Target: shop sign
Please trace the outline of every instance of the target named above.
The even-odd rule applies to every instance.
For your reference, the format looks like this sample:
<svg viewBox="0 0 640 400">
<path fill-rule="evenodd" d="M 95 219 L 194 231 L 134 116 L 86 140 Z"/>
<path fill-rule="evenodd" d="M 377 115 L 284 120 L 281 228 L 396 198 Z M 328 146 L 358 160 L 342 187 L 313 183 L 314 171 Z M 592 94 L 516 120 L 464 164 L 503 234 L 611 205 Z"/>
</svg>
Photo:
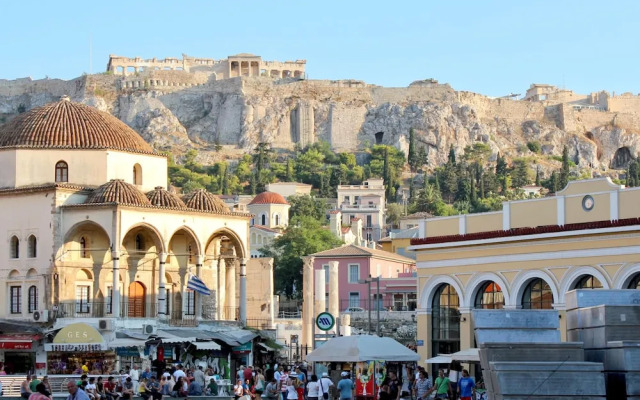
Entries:
<svg viewBox="0 0 640 400">
<path fill-rule="evenodd" d="M 116 348 L 116 355 L 120 356 L 129 357 L 138 357 L 140 356 L 140 352 L 137 348 L 129 347 L 120 347 Z"/>
<path fill-rule="evenodd" d="M 251 353 L 252 347 L 252 343 L 250 340 L 249 342 L 242 344 L 243 345 L 233 347 L 232 350 L 234 354 L 247 354 Z"/>
<path fill-rule="evenodd" d="M 416 340 L 416 346 L 424 346 L 424 340 Z"/>
<path fill-rule="evenodd" d="M 93 327 L 85 323 L 74 323 L 65 327 L 58 332 L 54 338 L 53 343 L 60 344 L 64 343 L 67 344 L 88 344 L 99 343 L 104 341 L 101 334 Z"/>
<path fill-rule="evenodd" d="M 19 350 L 28 350 L 32 349 L 32 342 L 0 342 L 0 349 Z"/>
<path fill-rule="evenodd" d="M 66 344 L 58 344 L 55 343 L 51 344 L 45 344 L 45 351 L 71 352 L 82 351 L 102 351 L 107 349 L 106 345 L 102 343 L 94 344 L 82 344 L 78 343 Z"/>
</svg>

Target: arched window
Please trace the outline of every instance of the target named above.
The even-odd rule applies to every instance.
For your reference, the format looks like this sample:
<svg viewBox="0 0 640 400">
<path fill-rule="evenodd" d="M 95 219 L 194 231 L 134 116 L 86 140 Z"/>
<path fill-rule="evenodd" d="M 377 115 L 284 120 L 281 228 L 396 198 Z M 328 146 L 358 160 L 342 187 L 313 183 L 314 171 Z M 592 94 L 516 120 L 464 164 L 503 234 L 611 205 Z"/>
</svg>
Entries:
<svg viewBox="0 0 640 400">
<path fill-rule="evenodd" d="M 522 299 L 522 309 L 552 309 L 553 298 L 553 294 L 549 284 L 539 277 L 530 281 L 526 287 Z"/>
<path fill-rule="evenodd" d="M 276 213 L 274 216 L 275 224 L 275 226 L 280 226 L 280 215 Z"/>
<path fill-rule="evenodd" d="M 475 300 L 474 307 L 481 309 L 500 309 L 504 308 L 504 296 L 499 285 L 491 281 L 487 281 L 480 287 L 476 295 Z"/>
<path fill-rule="evenodd" d="M 28 312 L 31 313 L 38 310 L 38 291 L 36 286 L 34 285 L 33 285 L 29 287 L 28 292 Z"/>
<path fill-rule="evenodd" d="M 135 237 L 135 250 L 139 251 L 143 251 L 144 249 L 144 239 L 141 234 L 137 234 Z"/>
<path fill-rule="evenodd" d="M 602 283 L 598 279 L 591 275 L 582 275 L 575 284 L 574 289 L 602 289 L 603 287 Z"/>
<path fill-rule="evenodd" d="M 436 291 L 432 304 L 432 354 L 451 354 L 460 350 L 460 325 L 459 298 L 455 289 L 450 284 L 442 284 Z"/>
<path fill-rule="evenodd" d="M 58 183 L 64 182 L 68 182 L 68 164 L 64 161 L 60 161 L 56 163 L 55 168 L 55 182 Z"/>
<path fill-rule="evenodd" d="M 10 241 L 10 258 L 15 259 L 19 258 L 19 242 L 20 242 L 17 236 L 12 236 L 11 240 Z"/>
<path fill-rule="evenodd" d="M 28 257 L 31 258 L 35 258 L 37 255 L 37 240 L 35 236 L 31 234 L 28 239 Z"/>
<path fill-rule="evenodd" d="M 80 240 L 80 257 L 83 258 L 89 258 L 89 254 L 88 247 L 87 239 L 83 236 Z"/>
<path fill-rule="evenodd" d="M 136 185 L 142 185 L 142 169 L 140 165 L 136 163 L 133 167 L 133 184 Z"/>
<path fill-rule="evenodd" d="M 267 218 L 266 214 L 262 214 L 261 217 L 261 224 L 262 226 L 266 226 L 267 224 Z"/>
<path fill-rule="evenodd" d="M 639 273 L 635 275 L 630 282 L 627 288 L 630 289 L 640 289 L 640 273 Z"/>
</svg>

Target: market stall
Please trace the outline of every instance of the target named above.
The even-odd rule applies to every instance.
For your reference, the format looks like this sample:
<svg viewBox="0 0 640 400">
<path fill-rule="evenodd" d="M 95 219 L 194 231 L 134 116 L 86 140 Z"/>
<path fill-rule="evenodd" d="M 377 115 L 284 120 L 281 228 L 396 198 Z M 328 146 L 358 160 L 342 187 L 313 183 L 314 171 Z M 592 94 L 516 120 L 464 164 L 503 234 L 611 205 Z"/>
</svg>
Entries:
<svg viewBox="0 0 640 400">
<path fill-rule="evenodd" d="M 355 336 L 344 336 L 331 339 L 305 357 L 308 362 L 322 363 L 341 363 L 343 369 L 347 368 L 356 379 L 356 395 L 358 399 L 372 399 L 376 397 L 378 392 L 378 386 L 383 382 L 389 363 L 398 363 L 415 362 L 419 360 L 418 354 L 391 338 L 368 335 L 359 335 Z M 400 369 L 395 370 L 400 373 Z"/>
<path fill-rule="evenodd" d="M 101 375 L 110 373 L 115 368 L 116 355 L 114 351 L 108 348 L 102 335 L 93 327 L 85 323 L 75 323 L 62 328 L 55 336 L 52 343 L 45 344 L 45 350 L 47 353 L 47 369 L 49 374 L 75 374 L 82 373 L 82 366 L 85 365 L 89 368 L 89 374 Z"/>
</svg>

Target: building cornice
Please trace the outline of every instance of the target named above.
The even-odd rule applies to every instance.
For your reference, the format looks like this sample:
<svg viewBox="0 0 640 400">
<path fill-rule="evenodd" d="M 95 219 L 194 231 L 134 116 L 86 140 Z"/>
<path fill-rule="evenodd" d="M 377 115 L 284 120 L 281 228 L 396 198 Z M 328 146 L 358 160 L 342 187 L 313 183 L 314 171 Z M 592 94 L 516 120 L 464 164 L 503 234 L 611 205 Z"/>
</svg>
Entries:
<svg viewBox="0 0 640 400">
<path fill-rule="evenodd" d="M 234 217 L 249 220 L 255 216 L 249 213 L 227 212 L 217 212 L 193 209 L 189 208 L 168 207 L 148 205 L 137 205 L 117 203 L 100 203 L 84 204 L 79 204 L 64 205 L 60 208 L 69 209 L 105 208 L 116 208 L 142 210 L 158 210 L 179 212 L 180 213 L 216 215 L 221 216 Z"/>
</svg>

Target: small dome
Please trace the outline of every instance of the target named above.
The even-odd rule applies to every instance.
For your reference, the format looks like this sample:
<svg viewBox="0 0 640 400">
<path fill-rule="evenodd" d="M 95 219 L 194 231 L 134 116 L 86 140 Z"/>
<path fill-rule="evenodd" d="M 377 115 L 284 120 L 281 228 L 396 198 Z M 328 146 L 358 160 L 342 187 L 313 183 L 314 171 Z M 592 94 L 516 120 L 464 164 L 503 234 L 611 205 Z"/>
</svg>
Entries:
<svg viewBox="0 0 640 400">
<path fill-rule="evenodd" d="M 222 213 L 228 213 L 230 211 L 226 204 L 217 196 L 203 189 L 199 189 L 187 195 L 183 199 L 186 207 L 198 210 Z"/>
<path fill-rule="evenodd" d="M 277 193 L 273 192 L 262 192 L 255 197 L 248 205 L 259 204 L 289 204 L 283 196 Z"/>
<path fill-rule="evenodd" d="M 8 123 L 0 127 L 0 148 L 74 149 L 108 149 L 148 153 L 153 153 L 152 147 L 136 132 L 120 120 L 108 113 L 100 111 L 92 107 L 78 103 L 71 102 L 67 97 L 59 101 L 35 108 L 18 116 Z"/>
<path fill-rule="evenodd" d="M 148 198 L 152 205 L 156 206 L 176 208 L 182 208 L 186 207 L 185 203 L 176 195 L 166 190 L 161 186 L 156 186 L 153 191 L 146 192 L 146 197 Z"/>
<path fill-rule="evenodd" d="M 125 182 L 121 179 L 114 179 L 109 182 L 98 187 L 88 197 L 85 201 L 85 204 L 92 204 L 113 203 L 142 206 L 150 206 L 151 204 L 145 195 L 133 185 Z"/>
</svg>

